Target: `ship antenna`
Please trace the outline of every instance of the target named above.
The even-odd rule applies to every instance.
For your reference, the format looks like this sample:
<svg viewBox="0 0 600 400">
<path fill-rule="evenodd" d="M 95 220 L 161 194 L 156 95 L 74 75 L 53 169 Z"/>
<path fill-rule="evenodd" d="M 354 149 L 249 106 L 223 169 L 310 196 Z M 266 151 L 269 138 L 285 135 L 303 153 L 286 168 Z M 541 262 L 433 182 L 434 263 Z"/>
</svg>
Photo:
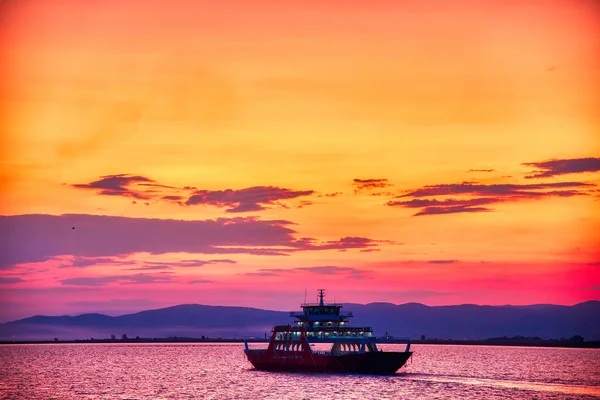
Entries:
<svg viewBox="0 0 600 400">
<path fill-rule="evenodd" d="M 308 289 L 305 289 L 304 304 L 306 304 L 307 290 Z"/>
<path fill-rule="evenodd" d="M 319 302 L 319 306 L 324 306 L 324 303 L 325 289 L 318 289 Z"/>
</svg>

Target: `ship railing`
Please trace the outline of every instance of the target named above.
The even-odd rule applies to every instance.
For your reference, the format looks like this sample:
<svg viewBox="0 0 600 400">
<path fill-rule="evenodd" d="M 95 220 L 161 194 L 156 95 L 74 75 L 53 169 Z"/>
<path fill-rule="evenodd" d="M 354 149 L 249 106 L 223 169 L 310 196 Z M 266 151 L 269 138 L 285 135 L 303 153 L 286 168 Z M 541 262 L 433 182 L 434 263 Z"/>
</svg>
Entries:
<svg viewBox="0 0 600 400">
<path fill-rule="evenodd" d="M 406 338 L 386 337 L 378 337 L 376 338 L 372 338 L 379 344 L 406 344 L 405 352 L 409 352 L 410 350 L 411 342 L 410 338 Z"/>
<path fill-rule="evenodd" d="M 313 349 L 312 353 L 313 355 L 330 356 L 331 354 L 331 352 L 329 351 L 314 351 Z"/>
</svg>

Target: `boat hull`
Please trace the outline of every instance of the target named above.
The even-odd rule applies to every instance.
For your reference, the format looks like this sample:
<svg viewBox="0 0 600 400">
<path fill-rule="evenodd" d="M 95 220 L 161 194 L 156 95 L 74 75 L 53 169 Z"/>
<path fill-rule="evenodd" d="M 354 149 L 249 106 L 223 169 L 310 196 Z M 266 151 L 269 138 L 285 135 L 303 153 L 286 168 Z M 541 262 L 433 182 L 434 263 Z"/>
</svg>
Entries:
<svg viewBox="0 0 600 400">
<path fill-rule="evenodd" d="M 413 352 L 371 352 L 336 355 L 321 355 L 311 354 L 307 356 L 303 351 L 295 354 L 276 355 L 248 350 L 246 355 L 250 363 L 258 370 L 274 371 L 305 372 L 350 373 L 389 375 L 395 373 L 405 364 Z"/>
</svg>

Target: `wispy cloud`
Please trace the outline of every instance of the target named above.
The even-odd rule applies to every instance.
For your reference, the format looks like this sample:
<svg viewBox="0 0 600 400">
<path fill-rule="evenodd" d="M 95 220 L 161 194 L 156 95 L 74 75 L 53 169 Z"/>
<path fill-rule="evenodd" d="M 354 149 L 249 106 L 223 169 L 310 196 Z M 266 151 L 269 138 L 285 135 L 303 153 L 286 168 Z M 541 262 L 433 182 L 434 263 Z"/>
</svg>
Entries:
<svg viewBox="0 0 600 400">
<path fill-rule="evenodd" d="M 0 284 L 12 284 L 24 282 L 26 281 L 18 277 L 0 277 Z"/>
<path fill-rule="evenodd" d="M 510 195 L 526 197 L 538 197 L 547 195 L 548 192 L 537 192 L 540 190 L 591 187 L 595 185 L 581 182 L 562 182 L 534 184 L 493 184 L 487 185 L 474 182 L 462 182 L 464 183 L 451 184 L 428 185 L 416 190 L 410 192 L 398 197 L 422 197 L 440 195 L 456 195 L 460 194 L 483 195 L 496 195 L 503 196 Z M 566 193 L 566 195 L 572 195 L 580 193 L 575 191 L 559 192 L 549 192 L 554 195 L 558 195 L 561 193 Z"/>
<path fill-rule="evenodd" d="M 364 191 L 370 191 L 375 189 L 379 189 L 394 186 L 388 182 L 388 179 L 380 179 L 354 179 L 353 182 L 354 189 L 354 193 L 357 194 Z"/>
<path fill-rule="evenodd" d="M 445 260 L 431 260 L 427 261 L 427 263 L 432 264 L 453 264 L 458 262 L 458 260 L 451 259 L 447 259 Z"/>
<path fill-rule="evenodd" d="M 600 286 L 590 286 L 592 287 L 581 288 L 578 290 L 585 290 L 600 291 Z"/>
<path fill-rule="evenodd" d="M 534 162 L 524 163 L 524 165 L 539 169 L 536 171 L 532 171 L 532 175 L 525 176 L 526 179 L 545 178 L 568 174 L 591 172 L 596 172 L 600 171 L 600 158 L 590 158 L 564 159 L 555 159 L 539 162 Z"/>
<path fill-rule="evenodd" d="M 97 180 L 87 184 L 72 184 L 73 187 L 81 189 L 94 190 L 100 195 L 119 196 L 129 197 L 140 200 L 149 200 L 155 197 L 152 188 L 173 188 L 168 186 L 158 184 L 157 182 L 147 177 L 125 174 L 103 176 Z"/>
<path fill-rule="evenodd" d="M 414 216 L 458 213 L 476 213 L 493 211 L 493 209 L 483 206 L 503 202 L 512 202 L 550 197 L 569 197 L 589 194 L 585 189 L 594 187 L 593 184 L 578 182 L 562 182 L 539 184 L 493 184 L 487 185 L 474 182 L 465 182 L 454 184 L 429 185 L 409 192 L 385 203 L 388 207 L 421 208 Z M 463 196 L 460 198 L 428 199 L 424 197 L 443 196 L 451 196 Z M 403 200 L 408 197 L 414 197 L 409 200 Z"/>
<path fill-rule="evenodd" d="M 338 240 L 333 241 L 319 242 L 311 238 L 302 238 L 291 245 L 299 250 L 330 250 L 335 249 L 339 250 L 352 249 L 360 249 L 371 248 L 381 243 L 389 243 L 389 241 L 384 241 L 361 237 L 343 237 Z"/>
<path fill-rule="evenodd" d="M 100 265 L 114 265 L 116 266 L 131 265 L 135 264 L 135 261 L 125 260 L 119 260 L 114 258 L 100 257 L 74 257 L 69 263 L 58 266 L 58 268 L 83 268 L 91 266 Z"/>
<path fill-rule="evenodd" d="M 493 169 L 470 169 L 466 172 L 485 172 L 487 173 L 496 171 Z"/>
<path fill-rule="evenodd" d="M 244 189 L 236 190 L 231 189 L 211 191 L 212 190 L 200 190 L 195 192 L 185 203 L 187 205 L 210 205 L 223 208 L 227 208 L 226 212 L 241 212 L 260 211 L 265 209 L 269 206 L 280 206 L 279 201 L 292 199 L 303 196 L 309 196 L 315 193 L 312 190 L 296 191 L 289 189 L 270 186 L 257 186 Z M 302 205 L 309 205 L 305 203 Z"/>
<path fill-rule="evenodd" d="M 165 269 L 180 268 L 201 267 L 206 265 L 217 264 L 234 264 L 238 261 L 227 259 L 219 259 L 205 260 L 195 259 L 193 260 L 184 260 L 168 262 L 159 262 L 155 261 L 146 263 L 146 265 L 138 268 L 131 268 L 128 270 L 140 270 Z"/>
<path fill-rule="evenodd" d="M 259 276 L 283 276 L 291 274 L 305 273 L 323 275 L 335 275 L 349 279 L 368 279 L 368 271 L 366 270 L 348 267 L 330 266 L 314 266 L 312 267 L 303 267 L 283 269 L 269 268 L 271 269 L 260 269 L 257 271 L 244 274 L 244 275 Z"/>
<path fill-rule="evenodd" d="M 64 279 L 59 282 L 64 285 L 93 286 L 104 286 L 111 283 L 120 282 L 128 284 L 138 284 L 161 283 L 169 282 L 172 278 L 167 275 L 158 275 L 137 274 L 133 275 L 118 275 L 98 277 L 80 277 Z"/>
<path fill-rule="evenodd" d="M 197 279 L 187 282 L 190 284 L 206 284 L 214 282 L 212 280 L 202 279 Z"/>
</svg>

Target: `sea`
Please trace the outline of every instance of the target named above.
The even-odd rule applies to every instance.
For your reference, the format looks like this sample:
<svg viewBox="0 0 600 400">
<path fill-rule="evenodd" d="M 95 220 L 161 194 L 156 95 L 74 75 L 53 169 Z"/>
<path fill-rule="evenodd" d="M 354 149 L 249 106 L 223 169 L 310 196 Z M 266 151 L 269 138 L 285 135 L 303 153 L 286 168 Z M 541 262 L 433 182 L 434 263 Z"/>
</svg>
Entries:
<svg viewBox="0 0 600 400">
<path fill-rule="evenodd" d="M 0 346 L 0 399 L 244 399 L 310 400 L 327 399 L 428 399 L 461 399 L 600 399 L 600 349 L 584 349 L 450 345 L 414 345 L 412 359 L 394 376 L 264 372 L 253 369 L 243 355 L 243 344 L 98 343 L 94 344 L 13 344 Z"/>
</svg>

